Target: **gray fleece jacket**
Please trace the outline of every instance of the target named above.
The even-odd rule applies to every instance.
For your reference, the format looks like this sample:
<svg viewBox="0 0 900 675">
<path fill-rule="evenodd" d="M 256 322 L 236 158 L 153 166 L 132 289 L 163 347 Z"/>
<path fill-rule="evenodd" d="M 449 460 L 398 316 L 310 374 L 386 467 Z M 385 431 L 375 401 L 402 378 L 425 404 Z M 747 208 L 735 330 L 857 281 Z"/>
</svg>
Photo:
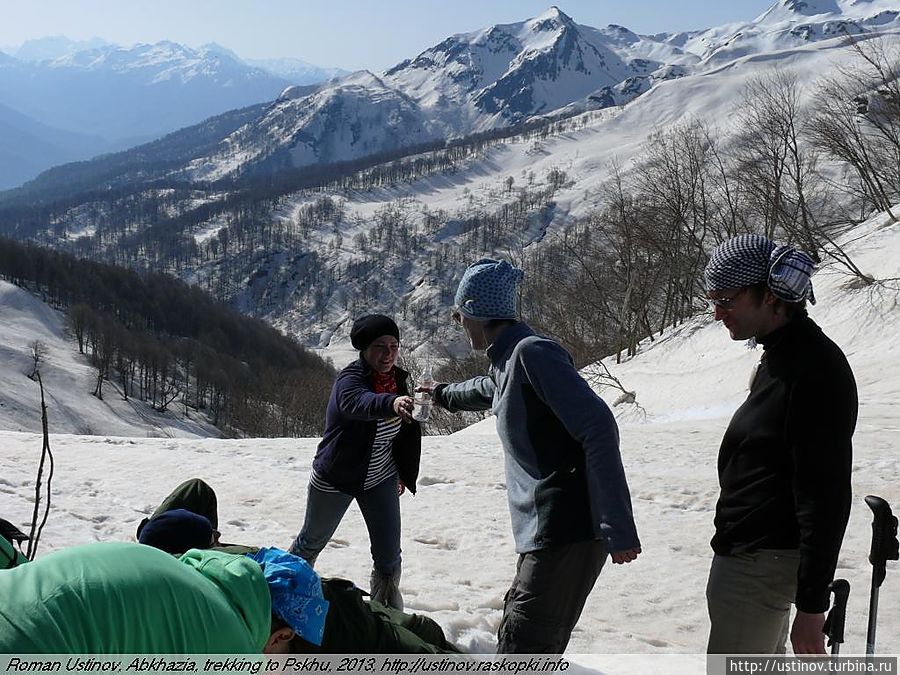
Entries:
<svg viewBox="0 0 900 675">
<path fill-rule="evenodd" d="M 633 518 L 630 497 L 619 450 L 618 430 L 612 412 L 575 369 L 571 356 L 555 341 L 535 334 L 525 323 L 519 322 L 507 328 L 487 351 L 491 364 L 489 375 L 476 377 L 462 383 L 437 385 L 434 395 L 437 404 L 451 411 L 492 409 L 505 453 L 507 491 L 516 551 L 520 553 L 602 537 L 609 553 L 640 546 Z"/>
</svg>

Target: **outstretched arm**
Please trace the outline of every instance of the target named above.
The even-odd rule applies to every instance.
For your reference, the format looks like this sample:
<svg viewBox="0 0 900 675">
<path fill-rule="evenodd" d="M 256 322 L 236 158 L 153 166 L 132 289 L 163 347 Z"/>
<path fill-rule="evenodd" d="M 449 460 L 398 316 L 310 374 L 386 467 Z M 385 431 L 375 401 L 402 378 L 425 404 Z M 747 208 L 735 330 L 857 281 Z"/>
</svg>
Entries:
<svg viewBox="0 0 900 675">
<path fill-rule="evenodd" d="M 434 401 L 442 407 L 452 412 L 467 411 L 481 411 L 491 409 L 495 388 L 493 380 L 487 376 L 479 376 L 463 382 L 448 384 L 444 383 L 436 385 L 433 390 Z"/>
</svg>

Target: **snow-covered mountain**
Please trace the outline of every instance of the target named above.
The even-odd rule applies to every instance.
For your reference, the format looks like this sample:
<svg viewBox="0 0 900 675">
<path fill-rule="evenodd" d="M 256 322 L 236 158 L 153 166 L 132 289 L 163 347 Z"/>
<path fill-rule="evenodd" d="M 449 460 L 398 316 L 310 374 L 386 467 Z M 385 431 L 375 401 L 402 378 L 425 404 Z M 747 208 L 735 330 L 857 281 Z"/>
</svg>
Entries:
<svg viewBox="0 0 900 675">
<path fill-rule="evenodd" d="M 302 166 L 346 160 L 387 151 L 440 137 L 440 129 L 428 120 L 416 102 L 368 71 L 359 71 L 311 95 L 295 96 L 296 87 L 288 88 L 279 99 L 258 118 L 227 137 L 211 154 L 194 160 L 188 167 L 187 174 L 196 179 L 217 179 L 240 171 L 251 165 L 263 171 L 267 162 L 276 169 L 287 166 Z"/>
<path fill-rule="evenodd" d="M 729 24 L 691 33 L 663 34 L 655 37 L 670 44 L 677 45 L 701 58 L 703 67 L 714 67 L 742 56 L 774 52 L 821 40 L 900 28 L 900 8 L 894 0 L 779 0 L 753 21 Z"/>
<path fill-rule="evenodd" d="M 29 41 L 9 53 L 0 53 L 0 105 L 54 131 L 31 143 L 32 133 L 16 134 L 6 126 L 0 126 L 0 165 L 15 165 L 15 170 L 1 171 L 0 189 L 13 187 L 55 165 L 128 148 L 225 112 L 274 99 L 288 86 L 322 82 L 345 71 L 323 69 L 298 61 L 286 60 L 256 64 L 243 60 L 227 48 L 211 43 L 196 49 L 168 41 L 125 48 L 96 39 L 80 43 L 61 36 Z M 58 143 L 52 140 L 62 132 L 98 140 L 94 144 Z M 25 155 L 29 161 L 18 162 L 17 157 Z"/>
<path fill-rule="evenodd" d="M 188 174 L 196 178 L 218 178 L 239 172 L 274 155 L 287 156 L 292 166 L 353 159 L 430 140 L 466 135 L 478 131 L 513 125 L 541 115 L 547 115 L 577 101 L 584 101 L 594 92 L 619 86 L 636 78 L 671 78 L 674 66 L 693 64 L 700 59 L 664 42 L 649 41 L 617 26 L 602 31 L 579 25 L 555 6 L 534 19 L 454 36 L 379 75 L 363 71 L 335 81 L 310 98 L 282 97 L 263 117 L 223 141 L 221 148 L 211 156 L 196 158 Z M 354 125 L 349 115 L 360 115 L 362 122 Z M 632 96 L 642 93 L 641 86 L 633 86 Z M 356 127 L 348 134 L 347 125 Z"/>
<path fill-rule="evenodd" d="M 296 85 L 305 85 L 318 84 L 336 77 L 347 75 L 348 71 L 338 68 L 325 68 L 299 59 L 289 58 L 278 58 L 274 59 L 244 59 L 245 62 L 253 66 L 260 68 L 289 81 Z"/>
<path fill-rule="evenodd" d="M 71 53 L 35 65 L 0 56 L 0 101 L 40 122 L 118 140 L 109 150 L 195 122 L 216 112 L 254 102 L 276 99 L 255 119 L 223 138 L 215 149 L 198 154 L 173 172 L 180 178 L 207 180 L 350 160 L 513 125 L 543 116 L 561 115 L 625 105 L 665 81 L 706 73 L 743 56 L 771 54 L 852 34 L 900 29 L 900 14 L 890 0 L 780 0 L 754 20 L 685 33 L 639 35 L 623 26 L 590 27 L 578 24 L 556 6 L 529 20 L 455 35 L 380 74 L 363 71 L 330 80 L 315 91 L 287 87 L 289 80 L 247 65 L 226 48 L 211 43 L 196 50 L 167 42 L 124 49 L 111 46 Z M 292 64 L 258 63 L 287 75 Z"/>
<path fill-rule="evenodd" d="M 11 167 L 0 174 L 0 189 L 12 187 L 38 175 L 42 171 L 63 162 L 86 159 L 103 153 L 127 148 L 233 109 L 275 98 L 291 82 L 254 67 L 213 48 L 195 50 L 170 42 L 136 46 L 128 50 L 113 45 L 79 51 L 67 42 L 53 42 L 42 49 L 21 47 L 37 59 L 39 55 L 53 58 L 25 61 L 0 53 L 0 105 L 30 121 L 29 125 L 0 124 L 0 164 Z M 94 143 L 80 143 L 83 137 L 94 137 Z M 48 127 L 46 135 L 33 130 Z M 72 137 L 64 141 L 59 138 L 65 135 Z"/>
<path fill-rule="evenodd" d="M 111 46 L 72 53 L 51 60 L 32 63 L 14 60 L 0 62 L 0 102 L 47 125 L 79 133 L 96 134 L 110 141 L 148 140 L 222 112 L 273 98 L 290 83 L 259 69 L 248 66 L 217 49 L 193 49 L 171 42 L 160 42 L 155 44 L 140 44 L 129 49 Z"/>
<path fill-rule="evenodd" d="M 599 30 L 579 25 L 554 6 L 542 15 L 524 22 L 495 26 L 478 32 L 451 37 L 413 59 L 399 64 L 385 73 L 385 80 L 406 93 L 453 131 L 478 130 L 517 123 L 535 115 L 548 114 L 603 87 L 615 85 L 630 77 L 649 75 L 662 65 L 693 60 L 676 48 L 661 44 L 655 52 L 642 38 L 620 27 Z"/>
<path fill-rule="evenodd" d="M 284 96 L 264 115 L 224 141 L 216 152 L 192 161 L 186 176 L 213 179 L 268 166 L 297 166 L 356 159 L 375 152 L 391 150 L 394 138 L 406 145 L 514 125 L 537 117 L 627 104 L 661 82 L 705 72 L 742 56 L 775 52 L 845 35 L 900 28 L 900 12 L 891 9 L 888 0 L 781 0 L 754 21 L 687 33 L 641 36 L 617 24 L 601 28 L 579 25 L 556 6 L 534 19 L 454 36 L 380 74 L 358 73 L 325 86 L 312 98 Z M 351 134 L 346 129 L 354 124 L 350 115 L 359 115 L 362 121 Z"/>
<path fill-rule="evenodd" d="M 42 38 L 27 40 L 15 49 L 10 49 L 8 54 L 22 61 L 37 62 L 55 59 L 76 53 L 80 51 L 96 49 L 103 47 L 114 46 L 110 42 L 96 37 L 89 40 L 76 41 L 64 36 L 51 36 Z"/>
</svg>

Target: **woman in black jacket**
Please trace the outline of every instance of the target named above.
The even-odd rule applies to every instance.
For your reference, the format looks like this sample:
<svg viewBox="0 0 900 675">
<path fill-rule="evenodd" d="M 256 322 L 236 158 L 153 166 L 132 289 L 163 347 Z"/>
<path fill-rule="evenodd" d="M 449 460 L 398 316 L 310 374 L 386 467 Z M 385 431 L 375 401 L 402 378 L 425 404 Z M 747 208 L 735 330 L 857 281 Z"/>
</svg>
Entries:
<svg viewBox="0 0 900 675">
<path fill-rule="evenodd" d="M 309 484 L 304 524 L 289 550 L 313 564 L 337 528 L 351 502 L 357 500 L 368 529 L 373 559 L 371 590 L 372 600 L 397 609 L 404 608 L 399 587 L 401 567 L 399 495 L 407 488 L 414 494 L 421 449 L 421 427 L 411 419 L 413 403 L 408 384 L 408 373 L 395 365 L 399 350 L 399 330 L 394 320 L 382 315 L 369 315 L 356 319 L 350 333 L 352 346 L 360 352 L 360 358 L 342 370 L 334 384 L 327 408 L 325 433 L 318 447 Z"/>
</svg>

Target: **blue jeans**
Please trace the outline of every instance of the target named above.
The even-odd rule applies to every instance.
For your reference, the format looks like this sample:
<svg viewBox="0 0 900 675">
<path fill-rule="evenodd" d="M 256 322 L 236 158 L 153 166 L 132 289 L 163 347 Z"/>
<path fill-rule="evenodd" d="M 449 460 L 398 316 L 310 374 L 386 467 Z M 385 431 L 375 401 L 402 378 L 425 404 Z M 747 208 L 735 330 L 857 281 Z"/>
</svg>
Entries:
<svg viewBox="0 0 900 675">
<path fill-rule="evenodd" d="M 382 575 L 389 576 L 399 569 L 401 562 L 400 533 L 401 523 L 397 476 L 394 476 L 365 491 L 356 499 L 367 526 L 374 569 Z M 313 566 L 319 554 L 333 535 L 354 498 L 342 492 L 325 492 L 309 485 L 304 525 L 291 546 L 291 552 L 303 558 Z"/>
</svg>

